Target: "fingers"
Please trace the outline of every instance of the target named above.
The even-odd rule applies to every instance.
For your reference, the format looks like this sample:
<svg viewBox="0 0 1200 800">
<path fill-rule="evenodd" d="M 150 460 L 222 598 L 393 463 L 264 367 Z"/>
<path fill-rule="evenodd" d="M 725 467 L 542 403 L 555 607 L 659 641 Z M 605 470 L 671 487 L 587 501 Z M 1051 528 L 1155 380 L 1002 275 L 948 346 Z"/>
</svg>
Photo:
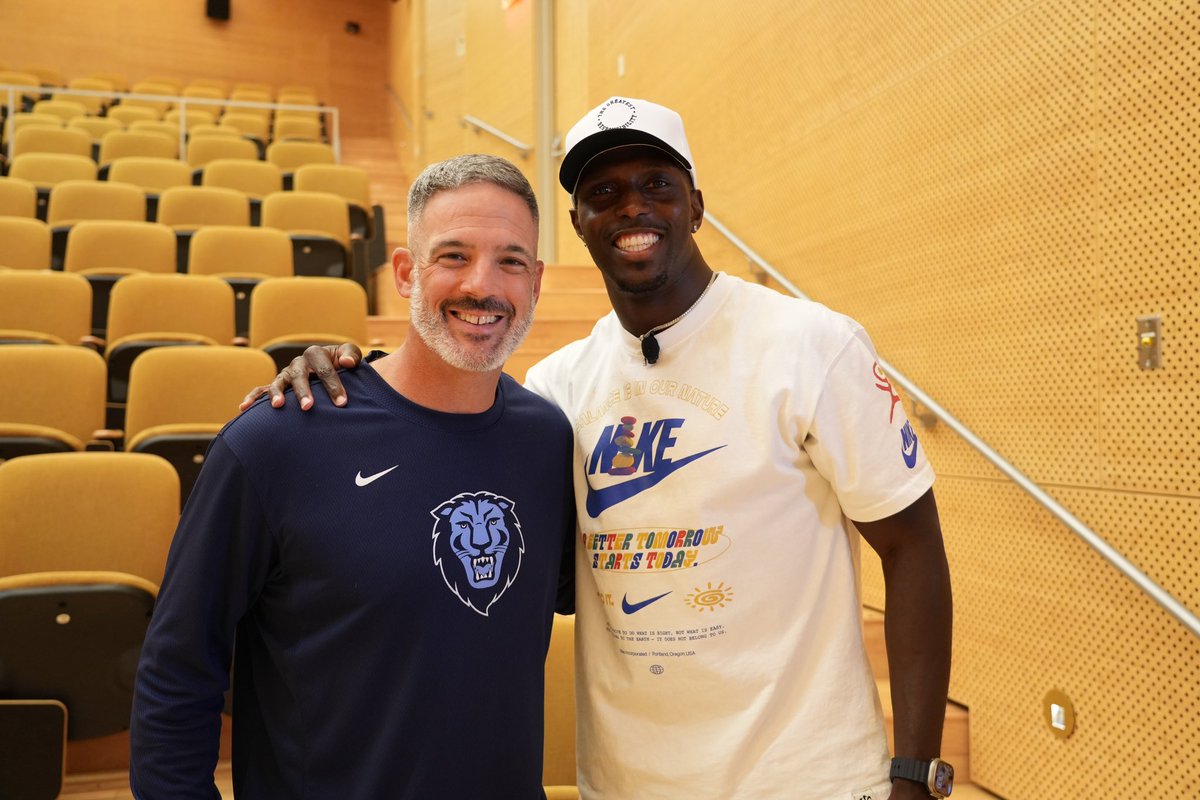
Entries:
<svg viewBox="0 0 1200 800">
<path fill-rule="evenodd" d="M 355 344 L 346 342 L 336 348 L 336 360 L 339 366 L 350 368 L 357 366 L 362 360 L 362 354 L 360 349 Z"/>
<path fill-rule="evenodd" d="M 264 385 L 256 387 L 249 392 L 241 402 L 239 406 L 239 413 L 243 412 L 247 409 L 260 397 L 269 391 L 269 387 Z"/>
<path fill-rule="evenodd" d="M 334 362 L 335 357 L 340 361 L 344 358 L 357 359 L 353 363 L 361 359 L 361 354 L 354 345 L 330 346 L 319 346 L 313 345 L 306 349 L 302 356 L 293 361 L 293 369 L 299 361 L 307 369 L 315 372 L 330 397 L 336 406 L 344 406 L 347 401 L 345 390 L 337 374 L 337 367 Z M 305 392 L 308 393 L 307 372 L 305 378 Z M 351 351 L 341 349 L 348 346 L 354 349 Z M 297 395 L 301 394 L 297 388 Z"/>
</svg>

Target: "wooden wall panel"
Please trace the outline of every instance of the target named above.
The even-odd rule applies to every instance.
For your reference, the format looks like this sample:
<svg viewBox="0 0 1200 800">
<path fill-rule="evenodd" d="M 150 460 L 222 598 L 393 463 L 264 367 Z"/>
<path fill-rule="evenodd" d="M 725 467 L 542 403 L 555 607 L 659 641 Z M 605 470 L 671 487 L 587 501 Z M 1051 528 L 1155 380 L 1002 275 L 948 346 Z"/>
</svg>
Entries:
<svg viewBox="0 0 1200 800">
<path fill-rule="evenodd" d="M 157 74 L 185 81 L 198 77 L 263 82 L 276 86 L 292 83 L 313 85 L 326 103 L 340 107 L 343 135 L 387 135 L 386 81 L 389 28 L 388 6 L 380 0 L 347 0 L 333 4 L 318 0 L 231 0 L 231 19 L 227 22 L 208 20 L 202 2 L 153 2 L 149 0 L 108 0 L 98 3 L 68 3 L 39 0 L 4 0 L 0 33 L 0 58 L 13 66 L 40 62 L 72 77 L 97 72 L 120 72 L 134 81 Z M 344 31 L 346 21 L 358 22 L 362 31 L 355 36 Z"/>
<path fill-rule="evenodd" d="M 587 109 L 614 93 L 649 98 L 680 110 L 687 124 L 707 209 L 815 298 L 862 320 L 888 358 L 1194 611 L 1200 611 L 1200 451 L 1195 420 L 1200 417 L 1200 243 L 1195 236 L 1200 178 L 1194 143 L 1199 137 L 1200 6 L 1190 0 L 907 0 L 878 4 L 801 0 L 738 3 L 645 0 L 637 4 L 582 0 L 558 7 L 558 121 L 562 134 Z M 1008 799 L 1200 795 L 1200 642 L 943 426 L 919 429 L 935 468 L 957 599 L 953 697 L 971 708 L 973 778 Z M 1144 372 L 1135 363 L 1135 319 L 1148 313 L 1163 317 L 1163 368 Z M 1069 740 L 1054 738 L 1041 718 L 1042 697 L 1056 687 L 1074 699 L 1080 727 Z M 709 228 L 699 238 L 713 266 L 744 272 L 744 261 Z M 559 195 L 561 261 L 587 261 L 566 222 L 567 201 Z M 881 607 L 884 593 L 877 563 L 867 558 L 863 597 Z"/>
</svg>

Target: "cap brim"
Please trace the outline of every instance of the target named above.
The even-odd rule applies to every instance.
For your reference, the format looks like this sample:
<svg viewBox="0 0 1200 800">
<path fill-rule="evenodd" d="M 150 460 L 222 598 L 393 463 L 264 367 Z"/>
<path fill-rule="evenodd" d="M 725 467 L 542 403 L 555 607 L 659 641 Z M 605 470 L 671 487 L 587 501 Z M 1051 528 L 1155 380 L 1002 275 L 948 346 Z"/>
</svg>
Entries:
<svg viewBox="0 0 1200 800">
<path fill-rule="evenodd" d="M 677 162 L 684 170 L 690 172 L 693 166 L 680 153 L 657 137 L 643 131 L 630 129 L 613 129 L 598 132 L 580 141 L 565 156 L 560 167 L 559 178 L 560 184 L 568 193 L 573 194 L 579 179 L 588 163 L 597 156 L 612 149 L 633 145 L 645 145 L 653 147 L 664 152 Z"/>
</svg>

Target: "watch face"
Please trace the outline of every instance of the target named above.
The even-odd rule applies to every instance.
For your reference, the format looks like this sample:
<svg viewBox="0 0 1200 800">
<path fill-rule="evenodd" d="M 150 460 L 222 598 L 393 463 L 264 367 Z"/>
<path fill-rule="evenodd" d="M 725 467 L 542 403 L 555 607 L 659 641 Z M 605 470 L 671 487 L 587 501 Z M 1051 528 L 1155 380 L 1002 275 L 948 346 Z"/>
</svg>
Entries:
<svg viewBox="0 0 1200 800">
<path fill-rule="evenodd" d="M 952 791 L 953 785 L 954 769 L 949 763 L 937 761 L 935 772 L 933 777 L 935 789 L 945 795 L 949 795 Z"/>
</svg>

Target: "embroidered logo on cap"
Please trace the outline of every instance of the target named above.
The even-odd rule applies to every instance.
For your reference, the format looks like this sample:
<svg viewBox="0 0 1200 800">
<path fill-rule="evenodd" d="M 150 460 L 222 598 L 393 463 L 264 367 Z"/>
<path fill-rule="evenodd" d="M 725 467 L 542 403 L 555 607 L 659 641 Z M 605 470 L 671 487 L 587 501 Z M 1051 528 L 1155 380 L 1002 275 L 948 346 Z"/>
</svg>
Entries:
<svg viewBox="0 0 1200 800">
<path fill-rule="evenodd" d="M 626 128 L 630 127 L 637 119 L 637 108 L 633 103 L 624 98 L 614 97 L 602 106 L 597 113 L 597 127 L 601 130 L 608 130 Z"/>
</svg>

